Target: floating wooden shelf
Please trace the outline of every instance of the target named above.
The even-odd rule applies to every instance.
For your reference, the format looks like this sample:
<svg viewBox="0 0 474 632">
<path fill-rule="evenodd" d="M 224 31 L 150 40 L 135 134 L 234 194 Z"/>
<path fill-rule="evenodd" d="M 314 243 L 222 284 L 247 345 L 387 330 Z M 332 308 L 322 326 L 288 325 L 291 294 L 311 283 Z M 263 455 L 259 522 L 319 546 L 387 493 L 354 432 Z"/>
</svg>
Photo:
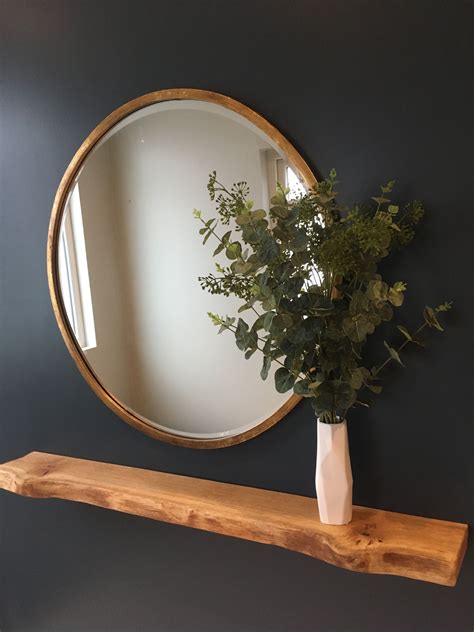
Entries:
<svg viewBox="0 0 474 632">
<path fill-rule="evenodd" d="M 0 488 L 26 496 L 47 498 L 52 497 L 81 502 L 136 515 L 290 549 L 352 571 L 397 575 L 449 586 L 455 585 L 467 544 L 468 525 L 354 506 L 352 523 L 344 526 L 327 526 L 319 521 L 317 501 L 311 498 L 123 466 L 37 452 L 33 453 L 0 466 Z"/>
</svg>

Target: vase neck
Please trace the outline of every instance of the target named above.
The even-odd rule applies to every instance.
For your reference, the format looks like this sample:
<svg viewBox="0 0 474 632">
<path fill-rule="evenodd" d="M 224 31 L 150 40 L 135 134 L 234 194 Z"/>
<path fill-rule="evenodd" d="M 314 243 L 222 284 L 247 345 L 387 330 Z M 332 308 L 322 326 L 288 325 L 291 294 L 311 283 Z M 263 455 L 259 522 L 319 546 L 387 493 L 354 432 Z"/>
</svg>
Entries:
<svg viewBox="0 0 474 632">
<path fill-rule="evenodd" d="M 337 425 L 346 423 L 346 419 L 338 416 L 335 416 L 335 421 L 330 421 L 322 420 L 321 418 L 317 417 L 317 421 L 319 424 L 330 425 Z"/>
</svg>

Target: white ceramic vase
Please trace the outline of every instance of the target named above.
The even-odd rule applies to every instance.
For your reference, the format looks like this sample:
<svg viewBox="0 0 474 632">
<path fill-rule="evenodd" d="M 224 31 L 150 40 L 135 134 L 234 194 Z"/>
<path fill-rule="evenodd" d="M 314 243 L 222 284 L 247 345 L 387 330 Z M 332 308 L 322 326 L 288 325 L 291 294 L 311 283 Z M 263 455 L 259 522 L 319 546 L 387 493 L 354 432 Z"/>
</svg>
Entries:
<svg viewBox="0 0 474 632">
<path fill-rule="evenodd" d="M 341 525 L 349 523 L 352 517 L 352 487 L 353 483 L 348 440 L 346 420 L 333 424 L 322 423 L 318 418 L 317 425 L 317 450 L 316 473 L 316 492 L 318 500 L 320 519 L 322 523 L 334 525 Z"/>
</svg>

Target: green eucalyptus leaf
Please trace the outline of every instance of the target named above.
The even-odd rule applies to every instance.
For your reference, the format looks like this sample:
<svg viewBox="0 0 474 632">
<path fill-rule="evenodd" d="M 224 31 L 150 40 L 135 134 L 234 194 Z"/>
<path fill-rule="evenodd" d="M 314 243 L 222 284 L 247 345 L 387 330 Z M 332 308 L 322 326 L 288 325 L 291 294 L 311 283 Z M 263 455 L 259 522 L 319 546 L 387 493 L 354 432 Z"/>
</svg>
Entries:
<svg viewBox="0 0 474 632">
<path fill-rule="evenodd" d="M 393 181 L 389 181 L 387 184 L 380 187 L 382 192 L 383 193 L 389 193 L 392 191 L 395 184 L 395 180 L 391 180 Z"/>
<path fill-rule="evenodd" d="M 217 255 L 224 250 L 226 244 L 221 242 L 217 247 L 213 253 L 213 256 L 215 256 Z"/>
<path fill-rule="evenodd" d="M 435 308 L 435 312 L 444 312 L 449 311 L 452 307 L 452 302 L 446 302 L 442 304 L 441 304 Z"/>
<path fill-rule="evenodd" d="M 367 384 L 367 388 L 371 391 L 376 394 L 380 394 L 382 391 L 382 387 L 379 385 Z"/>
<path fill-rule="evenodd" d="M 217 326 L 218 324 L 219 326 L 222 322 L 222 318 L 219 315 L 209 311 L 207 314 L 212 323 Z"/>
<path fill-rule="evenodd" d="M 295 382 L 293 390 L 297 394 L 304 397 L 310 397 L 315 396 L 313 392 L 309 387 L 310 381 L 308 378 Z"/>
<path fill-rule="evenodd" d="M 240 242 L 232 242 L 227 246 L 226 250 L 226 254 L 227 258 L 233 260 L 237 259 L 241 255 L 242 251 L 242 248 Z"/>
<path fill-rule="evenodd" d="M 304 359 L 303 366 L 305 370 L 309 370 L 312 369 L 315 361 L 316 355 L 316 351 L 314 348 L 304 354 Z"/>
<path fill-rule="evenodd" d="M 273 316 L 269 330 L 273 335 L 277 335 L 282 334 L 286 327 L 286 322 L 282 315 L 278 314 Z"/>
<path fill-rule="evenodd" d="M 283 225 L 287 227 L 294 225 L 298 221 L 299 217 L 299 211 L 297 207 L 290 207 L 290 211 L 287 217 L 283 219 L 280 220 Z"/>
<path fill-rule="evenodd" d="M 306 338 L 306 330 L 301 324 L 300 326 L 296 326 L 290 329 L 287 333 L 288 340 L 295 345 L 299 345 L 305 342 Z"/>
<path fill-rule="evenodd" d="M 270 331 L 273 320 L 276 315 L 274 311 L 269 311 L 264 314 L 263 319 L 263 327 L 266 331 Z"/>
<path fill-rule="evenodd" d="M 235 220 L 236 224 L 240 226 L 250 223 L 252 219 L 250 212 L 246 211 L 244 211 L 244 212 L 238 215 Z"/>
<path fill-rule="evenodd" d="M 258 345 L 258 336 L 256 331 L 252 329 L 251 329 L 248 334 L 247 341 L 247 348 L 253 348 L 257 349 Z"/>
<path fill-rule="evenodd" d="M 324 378 L 323 374 L 319 373 L 317 373 L 312 375 L 312 380 L 309 385 L 309 389 L 314 393 L 319 386 L 324 382 Z"/>
<path fill-rule="evenodd" d="M 241 313 L 249 309 L 251 309 L 255 301 L 255 299 L 251 299 L 251 300 L 245 303 L 241 306 L 239 307 L 238 312 L 239 313 Z"/>
<path fill-rule="evenodd" d="M 260 375 L 262 380 L 266 380 L 268 376 L 271 365 L 271 359 L 269 356 L 265 355 L 263 358 L 263 363 L 262 368 L 260 372 Z"/>
<path fill-rule="evenodd" d="M 298 374 L 301 370 L 303 364 L 303 360 L 300 354 L 299 354 L 295 348 L 296 355 L 288 355 L 284 361 L 284 365 L 286 368 L 294 373 Z"/>
<path fill-rule="evenodd" d="M 378 305 L 377 310 L 378 308 L 378 313 L 383 321 L 389 321 L 392 319 L 393 315 L 393 308 L 387 303 L 383 303 Z"/>
<path fill-rule="evenodd" d="M 243 225 L 242 230 L 242 238 L 244 242 L 248 244 L 255 245 L 259 244 L 265 236 L 266 232 L 264 228 L 256 226 L 251 223 L 247 225 Z"/>
<path fill-rule="evenodd" d="M 359 369 L 357 367 L 352 373 L 350 377 L 350 386 L 355 390 L 359 390 L 362 386 L 364 382 L 364 376 L 363 372 Z"/>
<path fill-rule="evenodd" d="M 413 341 L 413 338 L 409 332 L 406 328 L 400 325 L 398 325 L 397 328 L 405 337 L 407 340 L 412 341 Z"/>
<path fill-rule="evenodd" d="M 284 193 L 281 189 L 278 189 L 277 191 L 271 199 L 271 204 L 274 205 L 286 205 L 286 197 Z"/>
<path fill-rule="evenodd" d="M 230 266 L 232 271 L 238 274 L 246 274 L 253 270 L 253 266 L 250 262 L 240 259 L 235 261 Z"/>
<path fill-rule="evenodd" d="M 315 410 L 318 415 L 326 413 L 343 413 L 355 402 L 355 392 L 348 382 L 336 380 L 331 380 L 320 383 L 315 391 L 315 397 L 312 403 Z"/>
<path fill-rule="evenodd" d="M 222 323 L 218 332 L 219 335 L 225 331 L 230 330 L 231 325 L 235 322 L 235 318 L 227 316 L 226 316 L 225 320 L 220 322 Z"/>
<path fill-rule="evenodd" d="M 249 359 L 257 350 L 257 347 L 255 346 L 247 350 L 245 354 L 245 359 Z"/>
<path fill-rule="evenodd" d="M 407 285 L 406 283 L 401 281 L 396 281 L 398 282 L 394 283 L 393 288 L 394 289 L 398 292 L 402 292 L 406 291 L 407 287 Z"/>
<path fill-rule="evenodd" d="M 351 315 L 356 315 L 368 309 L 369 303 L 369 298 L 365 293 L 360 290 L 355 290 L 353 293 L 350 304 L 349 311 Z"/>
<path fill-rule="evenodd" d="M 385 341 L 384 340 L 384 345 L 387 349 L 389 353 L 390 357 L 402 366 L 404 366 L 402 362 L 398 352 Z"/>
<path fill-rule="evenodd" d="M 272 295 L 270 295 L 262 301 L 262 307 L 265 311 L 269 311 L 274 310 L 277 304 L 275 297 Z"/>
<path fill-rule="evenodd" d="M 297 253 L 305 250 L 308 244 L 308 238 L 306 234 L 302 231 L 298 231 L 297 233 L 291 241 L 291 249 Z"/>
<path fill-rule="evenodd" d="M 291 389 L 295 382 L 295 376 L 287 369 L 281 366 L 275 373 L 275 384 L 276 390 L 280 393 L 284 393 Z"/>
<path fill-rule="evenodd" d="M 375 328 L 374 324 L 364 315 L 349 317 L 344 318 L 342 325 L 344 333 L 354 342 L 364 342 L 368 334 L 372 334 L 374 332 Z"/>
<path fill-rule="evenodd" d="M 291 210 L 288 206 L 280 205 L 274 205 L 270 210 L 270 215 L 275 216 L 280 219 L 286 219 L 290 214 Z"/>
<path fill-rule="evenodd" d="M 404 296 L 403 292 L 395 290 L 394 288 L 390 288 L 388 294 L 388 299 L 392 305 L 398 307 L 402 305 L 404 300 Z"/>
<path fill-rule="evenodd" d="M 282 338 L 279 338 L 276 343 L 279 349 L 283 355 L 289 355 L 294 356 L 297 350 L 297 346 L 286 337 Z"/>
<path fill-rule="evenodd" d="M 330 202 L 335 198 L 335 194 L 333 193 L 320 193 L 317 197 L 318 202 L 323 206 Z"/>
<path fill-rule="evenodd" d="M 388 298 L 389 287 L 387 283 L 384 282 L 379 279 L 368 282 L 367 294 L 370 299 L 374 301 L 386 301 Z"/>
<path fill-rule="evenodd" d="M 266 211 L 262 209 L 258 209 L 254 211 L 251 211 L 250 213 L 252 221 L 257 221 L 265 219 L 266 215 Z"/>
<path fill-rule="evenodd" d="M 263 329 L 263 322 L 264 316 L 262 315 L 260 315 L 254 322 L 251 328 L 251 331 L 257 332 Z"/>
<path fill-rule="evenodd" d="M 321 331 L 322 327 L 322 319 L 318 317 L 310 317 L 303 320 L 303 328 L 305 332 L 305 340 L 309 341 L 316 337 L 317 334 Z"/>
<path fill-rule="evenodd" d="M 260 258 L 263 263 L 269 263 L 276 258 L 280 254 L 280 250 L 278 244 L 274 238 L 268 235 L 262 241 L 258 249 L 258 254 Z"/>
<path fill-rule="evenodd" d="M 437 318 L 436 313 L 434 309 L 428 306 L 427 305 L 424 309 L 423 315 L 426 323 L 431 327 L 435 328 L 440 331 L 444 331 L 442 327 Z"/>
<path fill-rule="evenodd" d="M 286 228 L 280 224 L 278 224 L 273 227 L 273 235 L 276 239 L 281 241 L 283 245 L 284 244 L 286 244 L 290 241 L 291 236 L 287 228 Z"/>
<path fill-rule="evenodd" d="M 382 319 L 379 310 L 375 310 L 368 312 L 366 315 L 367 319 L 376 327 L 382 322 Z"/>
<path fill-rule="evenodd" d="M 245 350 L 247 348 L 249 339 L 249 326 L 242 318 L 238 318 L 237 325 L 235 333 L 235 338 L 237 347 L 241 350 Z"/>
</svg>

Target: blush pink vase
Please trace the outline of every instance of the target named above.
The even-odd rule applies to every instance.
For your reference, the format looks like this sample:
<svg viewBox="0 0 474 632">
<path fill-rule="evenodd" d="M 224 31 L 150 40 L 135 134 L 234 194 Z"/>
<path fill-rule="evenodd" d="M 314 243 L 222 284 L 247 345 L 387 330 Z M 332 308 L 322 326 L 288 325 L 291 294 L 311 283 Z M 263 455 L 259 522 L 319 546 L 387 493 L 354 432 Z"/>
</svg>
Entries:
<svg viewBox="0 0 474 632">
<path fill-rule="evenodd" d="M 316 493 L 318 501 L 320 519 L 322 523 L 333 525 L 341 525 L 349 523 L 352 517 L 352 489 L 353 483 L 348 440 L 347 425 L 345 420 L 334 424 L 327 424 L 317 420 L 317 450 L 316 473 Z"/>
</svg>

